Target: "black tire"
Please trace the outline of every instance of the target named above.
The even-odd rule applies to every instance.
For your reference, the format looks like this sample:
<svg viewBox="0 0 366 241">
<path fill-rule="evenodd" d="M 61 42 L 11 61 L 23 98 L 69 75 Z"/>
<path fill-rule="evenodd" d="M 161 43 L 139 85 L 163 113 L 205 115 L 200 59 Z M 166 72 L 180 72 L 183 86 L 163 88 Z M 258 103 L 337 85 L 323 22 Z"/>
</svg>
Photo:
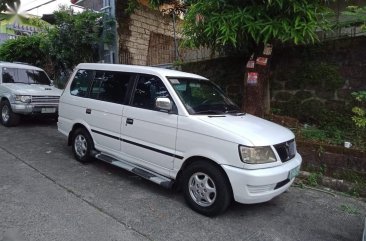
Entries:
<svg viewBox="0 0 366 241">
<path fill-rule="evenodd" d="M 72 139 L 72 149 L 74 156 L 76 160 L 82 163 L 87 163 L 93 161 L 94 158 L 91 154 L 94 148 L 93 140 L 88 131 L 83 128 L 78 128 L 73 132 Z"/>
<path fill-rule="evenodd" d="M 0 116 L 1 122 L 4 126 L 9 127 L 18 125 L 20 121 L 20 115 L 17 114 L 12 111 L 11 106 L 8 100 L 4 100 L 6 101 L 1 101 L 0 108 Z"/>
<path fill-rule="evenodd" d="M 206 216 L 215 216 L 224 212 L 232 202 L 232 190 L 229 182 L 224 172 L 216 166 L 206 161 L 199 161 L 193 163 L 186 168 L 183 173 L 182 182 L 183 195 L 188 205 L 197 212 Z"/>
</svg>

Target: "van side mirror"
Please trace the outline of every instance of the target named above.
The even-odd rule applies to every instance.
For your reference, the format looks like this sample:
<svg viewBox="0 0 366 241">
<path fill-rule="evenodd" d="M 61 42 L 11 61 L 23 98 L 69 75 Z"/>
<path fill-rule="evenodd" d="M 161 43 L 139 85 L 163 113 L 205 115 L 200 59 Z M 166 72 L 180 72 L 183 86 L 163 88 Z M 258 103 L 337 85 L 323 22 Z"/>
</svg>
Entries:
<svg viewBox="0 0 366 241">
<path fill-rule="evenodd" d="M 172 110 L 173 106 L 173 105 L 170 99 L 165 97 L 159 97 L 157 98 L 156 99 L 155 104 L 156 108 L 162 110 L 170 112 Z"/>
</svg>

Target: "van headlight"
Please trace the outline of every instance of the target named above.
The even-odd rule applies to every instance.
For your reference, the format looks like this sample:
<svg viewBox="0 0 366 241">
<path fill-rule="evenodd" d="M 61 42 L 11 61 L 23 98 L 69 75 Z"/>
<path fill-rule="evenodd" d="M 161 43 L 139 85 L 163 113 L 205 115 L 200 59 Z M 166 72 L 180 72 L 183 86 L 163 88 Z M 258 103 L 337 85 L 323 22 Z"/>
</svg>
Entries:
<svg viewBox="0 0 366 241">
<path fill-rule="evenodd" d="M 19 101 L 25 103 L 30 103 L 31 101 L 31 96 L 23 95 L 16 95 L 15 98 L 16 101 Z"/>
<path fill-rule="evenodd" d="M 262 164 L 266 163 L 275 162 L 277 161 L 274 153 L 270 146 L 258 147 L 250 147 L 239 145 L 239 154 L 242 161 L 242 162 L 250 164 Z"/>
</svg>

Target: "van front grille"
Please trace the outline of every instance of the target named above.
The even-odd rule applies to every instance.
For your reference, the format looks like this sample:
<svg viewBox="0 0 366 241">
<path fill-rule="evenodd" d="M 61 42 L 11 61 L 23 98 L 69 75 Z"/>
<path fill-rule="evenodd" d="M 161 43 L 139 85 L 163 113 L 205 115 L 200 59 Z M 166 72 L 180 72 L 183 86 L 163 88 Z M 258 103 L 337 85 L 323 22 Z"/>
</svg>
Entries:
<svg viewBox="0 0 366 241">
<path fill-rule="evenodd" d="M 292 140 L 275 145 L 274 146 L 282 162 L 286 162 L 295 157 L 296 153 L 296 144 L 294 139 Z"/>
</svg>

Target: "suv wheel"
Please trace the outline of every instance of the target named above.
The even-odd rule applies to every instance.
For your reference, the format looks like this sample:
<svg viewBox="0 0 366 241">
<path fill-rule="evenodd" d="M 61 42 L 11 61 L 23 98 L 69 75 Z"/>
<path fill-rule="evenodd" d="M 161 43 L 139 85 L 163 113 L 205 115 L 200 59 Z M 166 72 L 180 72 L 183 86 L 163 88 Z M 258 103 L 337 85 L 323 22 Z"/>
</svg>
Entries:
<svg viewBox="0 0 366 241">
<path fill-rule="evenodd" d="M 20 116 L 12 111 L 11 106 L 8 100 L 6 100 L 1 102 L 0 106 L 1 116 L 0 114 L 1 123 L 5 126 L 9 127 L 18 125 L 20 120 Z"/>
<path fill-rule="evenodd" d="M 78 129 L 73 132 L 72 147 L 72 149 L 75 157 L 77 161 L 84 163 L 85 163 L 89 162 L 93 160 L 93 157 L 91 156 L 91 152 L 93 149 L 93 141 L 90 135 L 85 129 L 81 128 Z"/>
<path fill-rule="evenodd" d="M 219 168 L 207 162 L 200 161 L 200 162 L 193 163 L 184 170 L 182 183 L 184 198 L 190 207 L 197 212 L 207 216 L 215 216 L 225 211 L 232 201 L 232 193 L 230 184 L 225 176 Z"/>
</svg>

